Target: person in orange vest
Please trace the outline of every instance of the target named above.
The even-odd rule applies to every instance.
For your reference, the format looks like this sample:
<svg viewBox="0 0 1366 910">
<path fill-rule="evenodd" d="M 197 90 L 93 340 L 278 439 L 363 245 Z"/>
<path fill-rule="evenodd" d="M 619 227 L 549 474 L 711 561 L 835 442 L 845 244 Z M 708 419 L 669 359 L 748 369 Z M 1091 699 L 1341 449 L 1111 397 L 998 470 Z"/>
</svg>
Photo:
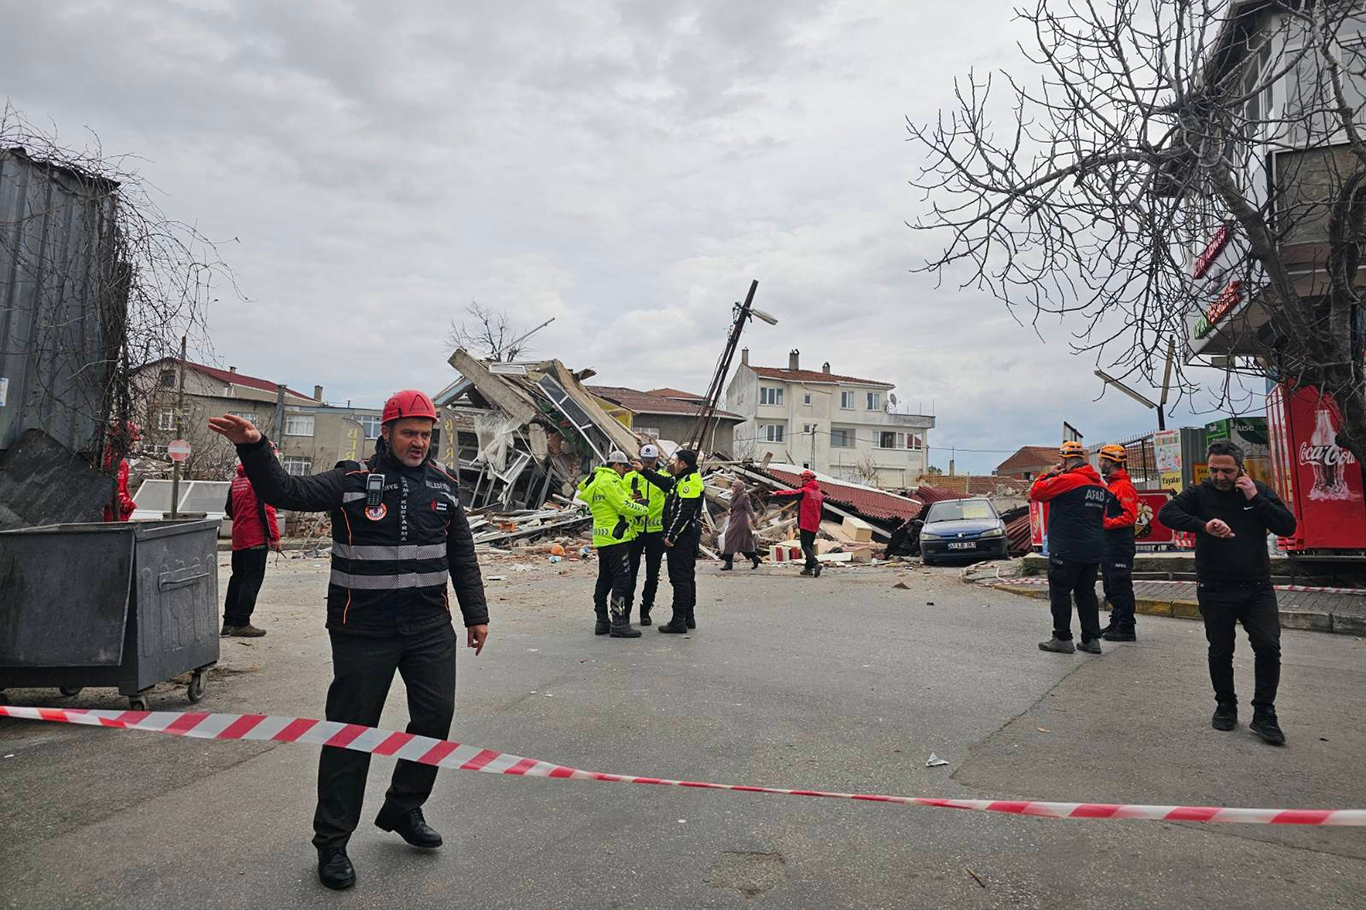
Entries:
<svg viewBox="0 0 1366 910">
<path fill-rule="evenodd" d="M 1049 504 L 1047 531 L 1049 564 L 1048 575 L 1049 594 L 1054 630 L 1051 639 L 1038 645 L 1041 650 L 1069 654 L 1079 650 L 1100 655 L 1099 605 L 1095 589 L 1098 571 L 1105 554 L 1103 522 L 1111 496 L 1100 476 L 1088 463 L 1086 450 L 1078 441 L 1064 441 L 1059 450 L 1061 461 L 1035 482 L 1030 492 L 1030 500 Z M 1081 631 L 1081 642 L 1074 646 L 1071 628 L 1072 603 L 1074 599 Z"/>
<path fill-rule="evenodd" d="M 1101 473 L 1112 496 L 1103 524 L 1105 535 L 1105 556 L 1102 565 L 1103 591 L 1111 609 L 1109 622 L 1101 634 L 1106 641 L 1135 642 L 1135 599 L 1132 576 L 1136 549 L 1135 532 L 1138 515 L 1138 495 L 1126 469 L 1127 451 L 1122 445 L 1105 445 L 1098 451 Z"/>
</svg>

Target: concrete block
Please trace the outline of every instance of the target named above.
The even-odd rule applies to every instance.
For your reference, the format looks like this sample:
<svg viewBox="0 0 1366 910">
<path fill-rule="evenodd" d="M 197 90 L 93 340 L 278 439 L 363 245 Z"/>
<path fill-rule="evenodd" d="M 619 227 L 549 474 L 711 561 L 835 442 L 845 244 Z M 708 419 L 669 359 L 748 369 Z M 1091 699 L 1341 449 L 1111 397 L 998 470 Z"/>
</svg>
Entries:
<svg viewBox="0 0 1366 910">
<path fill-rule="evenodd" d="M 1333 618 L 1331 614 L 1297 606 L 1280 608 L 1280 621 L 1283 628 L 1300 630 L 1330 632 L 1333 630 Z"/>
<path fill-rule="evenodd" d="M 1333 633 L 1361 636 L 1366 636 L 1366 597 L 1341 597 L 1330 615 Z"/>
<path fill-rule="evenodd" d="M 852 541 L 863 542 L 871 542 L 873 534 L 873 528 L 870 524 L 855 517 L 851 516 L 845 518 L 842 525 L 843 537 Z"/>
<path fill-rule="evenodd" d="M 1198 603 L 1190 601 L 1177 601 L 1170 602 L 1171 614 L 1174 618 L 1179 618 L 1195 620 L 1201 619 Z"/>
</svg>

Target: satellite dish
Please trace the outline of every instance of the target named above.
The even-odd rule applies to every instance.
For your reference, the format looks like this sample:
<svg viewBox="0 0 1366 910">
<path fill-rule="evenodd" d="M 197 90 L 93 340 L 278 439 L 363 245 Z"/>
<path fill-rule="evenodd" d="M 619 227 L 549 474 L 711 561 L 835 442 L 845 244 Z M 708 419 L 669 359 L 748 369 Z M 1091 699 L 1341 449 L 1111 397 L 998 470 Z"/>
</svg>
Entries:
<svg viewBox="0 0 1366 910">
<path fill-rule="evenodd" d="M 889 393 L 889 399 L 890 403 L 894 406 L 896 406 L 898 402 L 897 397 L 894 393 Z"/>
</svg>

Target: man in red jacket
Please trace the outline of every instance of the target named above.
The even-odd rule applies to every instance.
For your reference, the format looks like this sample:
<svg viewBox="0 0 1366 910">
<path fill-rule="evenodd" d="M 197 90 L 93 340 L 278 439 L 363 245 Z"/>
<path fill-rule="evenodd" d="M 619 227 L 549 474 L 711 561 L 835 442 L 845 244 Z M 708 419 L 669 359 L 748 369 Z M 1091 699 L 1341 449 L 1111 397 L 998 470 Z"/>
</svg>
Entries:
<svg viewBox="0 0 1366 910">
<path fill-rule="evenodd" d="M 267 632 L 249 623 L 264 578 L 269 550 L 280 551 L 280 539 L 275 508 L 260 501 L 243 467 L 239 462 L 225 505 L 225 514 L 232 522 L 232 573 L 228 584 L 224 612 L 223 636 L 244 637 L 263 637 Z"/>
<path fill-rule="evenodd" d="M 774 491 L 773 496 L 784 497 L 796 497 L 799 503 L 798 526 L 802 550 L 806 557 L 804 569 L 799 575 L 819 577 L 821 570 L 821 566 L 817 559 L 815 547 L 816 536 L 820 529 L 824 497 L 814 472 L 804 469 L 799 476 L 803 486 L 799 489 Z"/>
<path fill-rule="evenodd" d="M 116 487 L 114 499 L 104 509 L 103 520 L 107 522 L 127 522 L 136 508 L 128 487 L 130 468 L 124 456 L 140 440 L 140 427 L 131 421 L 116 422 L 110 426 L 103 456 L 103 470 L 114 472 Z M 117 467 L 113 462 L 117 455 L 118 459 Z"/>
<path fill-rule="evenodd" d="M 1071 654 L 1077 649 L 1100 655 L 1099 607 L 1095 586 L 1099 566 L 1106 554 L 1103 522 L 1110 496 L 1099 475 L 1087 462 L 1085 450 L 1079 442 L 1068 440 L 1060 448 L 1061 461 L 1036 481 L 1030 492 L 1031 500 L 1049 504 L 1047 524 L 1049 593 L 1054 629 L 1052 639 L 1039 644 L 1040 650 Z M 1081 642 L 1075 646 L 1072 641 L 1071 618 L 1074 598 L 1081 630 Z"/>
<path fill-rule="evenodd" d="M 1102 638 L 1108 641 L 1135 641 L 1135 599 L 1132 576 L 1136 548 L 1135 531 L 1138 515 L 1138 494 L 1126 470 L 1127 452 L 1122 445 L 1105 445 L 1099 452 L 1101 472 L 1112 497 L 1103 524 L 1105 535 L 1105 556 L 1102 565 L 1103 589 L 1111 610 L 1109 623 L 1103 631 Z"/>
</svg>

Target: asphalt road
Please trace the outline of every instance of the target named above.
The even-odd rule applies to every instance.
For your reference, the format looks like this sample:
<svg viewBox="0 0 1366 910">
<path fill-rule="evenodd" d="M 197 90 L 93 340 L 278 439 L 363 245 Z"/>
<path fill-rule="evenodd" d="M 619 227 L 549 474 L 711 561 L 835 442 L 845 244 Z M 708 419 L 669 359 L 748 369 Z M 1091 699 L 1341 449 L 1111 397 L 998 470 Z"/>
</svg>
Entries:
<svg viewBox="0 0 1366 910">
<path fill-rule="evenodd" d="M 507 559 L 486 565 L 494 620 L 484 655 L 461 654 L 455 739 L 593 770 L 722 782 L 913 795 L 1321 808 L 1366 808 L 1363 639 L 1288 631 L 1280 711 L 1289 747 L 1266 747 L 1246 731 L 1214 733 L 1201 628 L 1189 621 L 1141 617 L 1137 645 L 1111 645 L 1103 657 L 1043 654 L 1035 646 L 1048 632 L 1046 603 L 962 584 L 953 570 L 858 568 L 803 580 L 787 567 L 725 573 L 701 567 L 698 633 L 624 641 L 591 635 L 591 564 L 556 567 Z M 350 844 L 360 881 L 352 892 L 330 893 L 317 884 L 311 837 L 315 747 L 203 742 L 151 734 L 0 720 L 0 906 L 31 908 L 425 907 L 508 908 L 886 907 L 1273 908 L 1361 907 L 1366 888 L 1366 830 L 1053 820 L 798 798 L 442 772 L 426 813 L 448 844 L 428 855 L 371 826 L 393 761 L 375 759 L 364 821 Z M 319 716 L 330 671 L 321 614 L 325 559 L 273 565 L 257 611 L 266 639 L 227 641 L 201 710 Z M 108 689 L 63 700 L 55 691 L 11 690 L 9 703 L 123 707 Z M 406 721 L 401 685 L 394 685 L 383 725 L 398 730 Z M 166 686 L 153 695 L 154 709 L 185 710 L 184 690 Z M 1236 672 L 1250 694 L 1251 662 L 1243 641 Z M 927 769 L 931 752 L 951 764 Z"/>
</svg>

